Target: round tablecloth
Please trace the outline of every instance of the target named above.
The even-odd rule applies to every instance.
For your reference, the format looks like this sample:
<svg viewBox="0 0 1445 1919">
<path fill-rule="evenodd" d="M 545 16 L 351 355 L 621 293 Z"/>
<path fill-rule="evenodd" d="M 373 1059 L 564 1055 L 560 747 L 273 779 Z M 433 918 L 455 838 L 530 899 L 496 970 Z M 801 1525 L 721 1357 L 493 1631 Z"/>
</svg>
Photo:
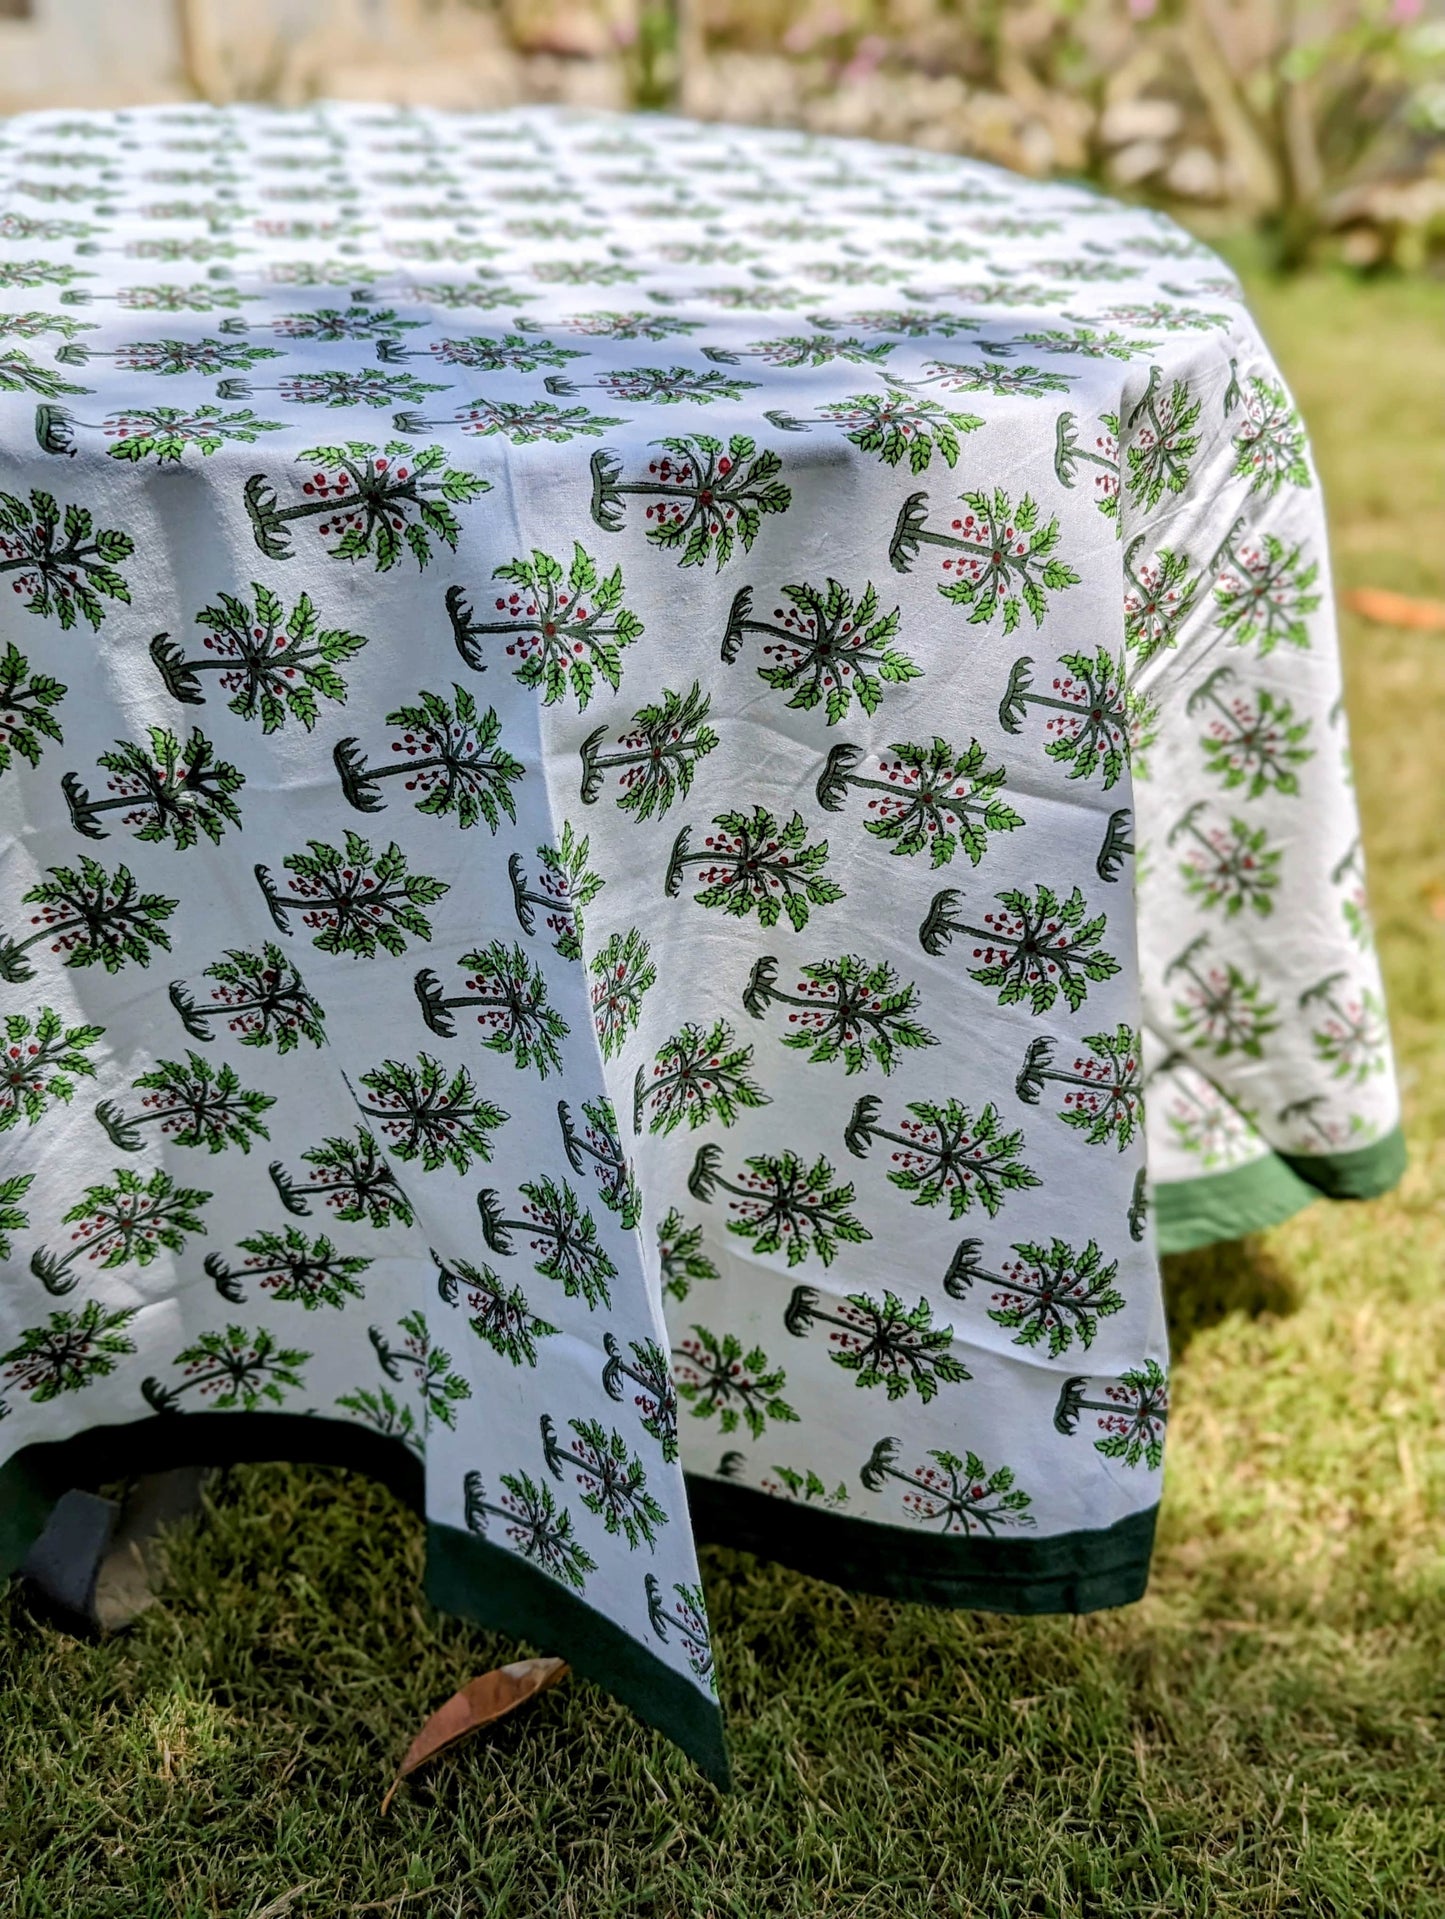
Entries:
<svg viewBox="0 0 1445 1919">
<path fill-rule="evenodd" d="M 592 1673 L 721 1776 L 726 1768 L 694 1531 L 875 1591 L 1018 1612 L 1106 1607 L 1143 1590 L 1160 1487 L 1168 1383 L 1156 1253 L 1268 1225 L 1314 1195 L 1365 1196 L 1399 1176 L 1398 1112 L 1351 798 L 1321 501 L 1299 417 L 1226 268 L 1164 217 L 950 157 L 718 126 L 541 109 L 480 116 L 329 106 L 25 116 L 0 141 L 0 979 L 7 1048 L 0 1078 L 0 1536 L 14 1566 L 64 1485 L 187 1460 L 330 1459 L 382 1474 L 424 1508 L 436 1603 L 535 1639 Z"/>
</svg>

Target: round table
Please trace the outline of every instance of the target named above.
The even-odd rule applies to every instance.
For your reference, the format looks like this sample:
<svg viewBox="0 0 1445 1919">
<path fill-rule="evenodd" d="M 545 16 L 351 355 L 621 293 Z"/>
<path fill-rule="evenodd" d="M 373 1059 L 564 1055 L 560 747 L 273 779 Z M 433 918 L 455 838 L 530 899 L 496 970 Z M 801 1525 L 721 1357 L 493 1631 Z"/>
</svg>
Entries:
<svg viewBox="0 0 1445 1919">
<path fill-rule="evenodd" d="M 474 116 L 330 105 L 23 116 L 0 136 L 0 983 L 7 1042 L 0 1082 L 0 1551 L 16 1566 L 63 1488 L 174 1465 L 275 1457 L 337 1462 L 384 1476 L 426 1513 L 433 1601 L 563 1652 L 722 1777 L 727 1768 L 694 1536 L 724 1539 L 874 1592 L 1010 1611 L 1080 1611 L 1137 1598 L 1147 1575 L 1168 1410 L 1157 1254 L 1269 1225 L 1315 1195 L 1368 1196 L 1399 1177 L 1398 1111 L 1350 793 L 1321 501 L 1299 416 L 1223 265 L 1162 215 L 951 157 L 774 132 L 538 109 Z"/>
</svg>

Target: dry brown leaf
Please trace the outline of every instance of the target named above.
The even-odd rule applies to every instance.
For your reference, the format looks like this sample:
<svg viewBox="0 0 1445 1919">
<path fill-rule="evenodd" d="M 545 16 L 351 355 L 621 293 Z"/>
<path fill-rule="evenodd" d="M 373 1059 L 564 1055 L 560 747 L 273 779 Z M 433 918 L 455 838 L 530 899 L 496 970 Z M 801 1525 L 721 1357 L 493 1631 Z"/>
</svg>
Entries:
<svg viewBox="0 0 1445 1919">
<path fill-rule="evenodd" d="M 1382 589 L 1362 588 L 1349 591 L 1343 596 L 1345 604 L 1366 618 L 1377 623 L 1422 630 L 1445 630 L 1445 602 L 1417 598 Z"/>
<path fill-rule="evenodd" d="M 380 1808 L 386 1813 L 401 1782 L 424 1763 L 481 1728 L 495 1722 L 563 1678 L 568 1670 L 566 1663 L 557 1657 L 539 1657 L 508 1664 L 471 1680 L 427 1719 L 408 1749 Z"/>
</svg>

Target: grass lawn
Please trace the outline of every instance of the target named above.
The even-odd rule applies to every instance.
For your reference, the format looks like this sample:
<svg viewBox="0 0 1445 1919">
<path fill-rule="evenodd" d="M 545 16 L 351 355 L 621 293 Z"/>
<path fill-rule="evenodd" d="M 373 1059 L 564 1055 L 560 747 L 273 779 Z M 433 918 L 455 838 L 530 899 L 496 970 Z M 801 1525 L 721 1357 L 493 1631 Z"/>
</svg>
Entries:
<svg viewBox="0 0 1445 1919">
<path fill-rule="evenodd" d="M 15 1598 L 0 1604 L 0 1914 L 60 1919 L 334 1919 L 343 1914 L 698 1919 L 1212 1915 L 1438 1919 L 1445 1908 L 1445 638 L 1346 624 L 1357 772 L 1414 1154 L 1403 1188 L 1364 1208 L 1317 1207 L 1264 1238 L 1170 1263 L 1178 1406 L 1154 1584 L 1143 1604 L 1074 1622 L 943 1614 L 861 1598 L 718 1549 L 703 1558 L 739 1789 L 724 1798 L 595 1688 L 572 1679 L 497 1732 L 438 1764 L 377 1817 L 390 1766 L 419 1720 L 460 1682 L 517 1649 L 423 1610 L 417 1525 L 383 1492 L 335 1472 L 239 1469 L 218 1490 L 208 1526 L 173 1540 L 167 1596 L 130 1633 L 96 1649 L 35 1623 Z M 1257 309 L 1311 425 L 1331 497 L 1339 580 L 1445 597 L 1445 361 L 1440 287 L 1327 279 L 1254 287 Z"/>
</svg>

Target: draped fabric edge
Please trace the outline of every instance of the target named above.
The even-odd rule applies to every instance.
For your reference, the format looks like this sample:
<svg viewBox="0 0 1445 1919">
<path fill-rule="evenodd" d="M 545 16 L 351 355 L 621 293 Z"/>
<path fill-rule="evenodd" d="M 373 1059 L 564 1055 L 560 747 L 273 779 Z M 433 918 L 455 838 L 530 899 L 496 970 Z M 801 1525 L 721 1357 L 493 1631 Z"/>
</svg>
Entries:
<svg viewBox="0 0 1445 1919">
<path fill-rule="evenodd" d="M 689 1474 L 687 1485 L 696 1538 L 743 1549 L 846 1588 L 912 1603 L 1018 1614 L 1081 1613 L 1135 1602 L 1146 1588 L 1158 1507 L 1143 1509 L 1108 1527 L 1028 1540 L 918 1533 L 770 1498 L 747 1487 Z M 425 1485 L 423 1463 L 400 1441 L 341 1421 L 278 1412 L 173 1414 L 87 1429 L 65 1440 L 27 1446 L 0 1468 L 0 1576 L 17 1573 L 59 1496 L 72 1485 L 104 1482 L 184 1464 L 217 1466 L 280 1461 L 345 1466 L 384 1484 L 420 1515 Z M 712 1782 L 726 1788 L 730 1774 L 721 1708 L 696 1686 L 523 1556 L 450 1526 L 428 1520 L 425 1587 L 437 1609 L 555 1651 L 685 1751 Z"/>
<path fill-rule="evenodd" d="M 129 1424 L 93 1427 L 64 1440 L 25 1447 L 0 1468 L 0 1577 L 19 1571 L 53 1504 L 69 1486 L 106 1482 L 183 1465 L 283 1462 L 343 1466 L 383 1483 L 419 1516 L 424 1513 L 424 1465 L 401 1441 L 345 1421 L 276 1412 L 226 1413 L 162 1414 Z M 425 1594 L 438 1609 L 554 1651 L 684 1750 L 713 1783 L 724 1788 L 731 1784 L 721 1708 L 716 1701 L 590 1605 L 516 1553 L 459 1529 L 427 1520 Z"/>
<path fill-rule="evenodd" d="M 1342 1201 L 1373 1199 L 1397 1186 L 1406 1169 L 1407 1155 L 1403 1131 L 1397 1126 L 1376 1142 L 1352 1152 L 1305 1156 L 1270 1153 L 1236 1167 L 1190 1179 L 1159 1184 L 1154 1193 L 1154 1216 L 1158 1250 L 1165 1255 L 1185 1252 L 1218 1242 L 1238 1239 L 1281 1223 L 1320 1198 Z"/>
</svg>

